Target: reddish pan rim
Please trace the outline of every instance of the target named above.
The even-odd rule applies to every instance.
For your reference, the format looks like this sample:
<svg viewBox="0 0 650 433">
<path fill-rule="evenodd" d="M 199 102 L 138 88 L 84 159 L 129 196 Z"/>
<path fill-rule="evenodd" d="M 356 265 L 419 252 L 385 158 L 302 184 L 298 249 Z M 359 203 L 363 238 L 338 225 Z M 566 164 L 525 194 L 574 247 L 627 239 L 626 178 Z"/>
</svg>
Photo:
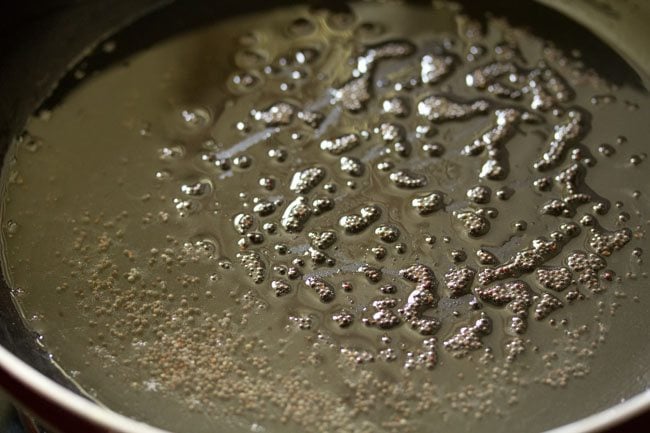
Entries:
<svg viewBox="0 0 650 433">
<path fill-rule="evenodd" d="M 15 356 L 4 347 L 0 346 L 0 383 L 11 395 L 18 404 L 32 413 L 50 427 L 62 432 L 107 433 L 168 433 L 168 432 L 131 419 L 100 406 L 74 393 L 51 380 Z"/>
<path fill-rule="evenodd" d="M 134 420 L 100 406 L 68 390 L 45 376 L 18 358 L 0 345 L 0 384 L 11 394 L 15 401 L 39 418 L 46 424 L 62 432 L 109 433 L 170 433 Z M 564 426 L 549 431 L 548 433 L 595 433 L 615 426 L 650 409 L 650 389 L 624 402 L 598 413 Z"/>
</svg>

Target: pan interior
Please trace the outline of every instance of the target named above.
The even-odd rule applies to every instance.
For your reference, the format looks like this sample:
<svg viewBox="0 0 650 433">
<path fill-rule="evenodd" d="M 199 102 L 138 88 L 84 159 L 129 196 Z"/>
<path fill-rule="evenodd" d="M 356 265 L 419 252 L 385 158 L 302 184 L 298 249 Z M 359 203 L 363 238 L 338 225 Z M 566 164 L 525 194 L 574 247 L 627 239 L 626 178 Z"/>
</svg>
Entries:
<svg viewBox="0 0 650 433">
<path fill-rule="evenodd" d="M 648 382 L 646 236 L 650 195 L 646 163 L 648 96 L 637 75 L 613 52 L 561 17 L 534 5 L 550 21 L 525 29 L 519 21 L 442 3 L 433 5 L 364 2 L 326 8 L 304 5 L 279 7 L 218 20 L 166 38 L 146 50 L 125 55 L 119 34 L 105 41 L 85 64 L 103 58 L 101 71 L 80 65 L 27 124 L 5 164 L 2 226 L 5 274 L 26 322 L 56 362 L 82 389 L 109 408 L 171 431 L 371 431 L 532 431 L 543 431 L 594 413 L 646 389 Z M 164 13 L 142 20 L 159 29 L 169 16 Z M 576 36 L 559 42 L 552 34 Z"/>
</svg>

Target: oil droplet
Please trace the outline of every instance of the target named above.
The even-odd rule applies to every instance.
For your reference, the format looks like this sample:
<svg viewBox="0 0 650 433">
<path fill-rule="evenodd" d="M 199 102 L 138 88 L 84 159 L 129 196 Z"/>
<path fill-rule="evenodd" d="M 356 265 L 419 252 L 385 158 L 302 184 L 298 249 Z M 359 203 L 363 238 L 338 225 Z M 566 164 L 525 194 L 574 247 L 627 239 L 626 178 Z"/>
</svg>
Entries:
<svg viewBox="0 0 650 433">
<path fill-rule="evenodd" d="M 8 220 L 6 224 L 6 230 L 9 235 L 11 235 L 15 234 L 18 230 L 18 225 L 15 221 L 11 220 Z"/>
<path fill-rule="evenodd" d="M 308 18 L 301 17 L 292 21 L 287 28 L 287 33 L 292 37 L 302 37 L 307 36 L 314 32 L 316 28 L 315 24 Z"/>
<path fill-rule="evenodd" d="M 200 129 L 205 127 L 209 125 L 212 119 L 210 112 L 206 109 L 197 107 L 198 108 L 186 109 L 181 110 L 180 115 L 184 125 L 189 129 L 194 130 Z"/>
</svg>

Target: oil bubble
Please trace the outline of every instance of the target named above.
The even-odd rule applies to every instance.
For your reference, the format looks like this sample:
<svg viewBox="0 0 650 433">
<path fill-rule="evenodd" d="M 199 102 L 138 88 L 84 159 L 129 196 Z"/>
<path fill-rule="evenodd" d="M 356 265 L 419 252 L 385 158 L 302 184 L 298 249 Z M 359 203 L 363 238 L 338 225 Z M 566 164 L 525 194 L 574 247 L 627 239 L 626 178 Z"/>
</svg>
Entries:
<svg viewBox="0 0 650 433">
<path fill-rule="evenodd" d="M 303 17 L 294 19 L 287 28 L 287 32 L 289 36 L 294 37 L 301 37 L 308 36 L 316 30 L 316 26 L 310 19 Z"/>
<path fill-rule="evenodd" d="M 199 107 L 184 109 L 180 111 L 180 117 L 183 122 L 183 125 L 188 129 L 193 130 L 197 130 L 203 128 L 207 126 L 211 123 L 212 119 L 212 115 L 207 109 Z"/>
</svg>

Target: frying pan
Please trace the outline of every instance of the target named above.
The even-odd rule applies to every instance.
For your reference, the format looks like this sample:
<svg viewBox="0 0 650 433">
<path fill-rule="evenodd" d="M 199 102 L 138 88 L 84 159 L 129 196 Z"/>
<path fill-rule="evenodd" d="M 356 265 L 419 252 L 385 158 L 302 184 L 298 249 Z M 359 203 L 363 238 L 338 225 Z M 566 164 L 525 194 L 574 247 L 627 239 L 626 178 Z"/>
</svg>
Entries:
<svg viewBox="0 0 650 433">
<path fill-rule="evenodd" d="M 123 56 L 144 49 L 162 38 L 200 24 L 255 8 L 272 7 L 285 2 L 185 1 L 169 5 L 172 1 L 160 0 L 54 0 L 47 2 L 32 0 L 1 6 L 0 35 L 0 151 L 4 157 L 11 142 L 21 130 L 28 116 L 44 104 L 55 104 L 72 85 L 63 78 L 73 65 L 82 60 L 92 47 L 112 33 L 151 11 L 162 7 L 173 20 L 167 20 L 165 26 L 152 26 L 144 31 L 126 30 Z M 19 405 L 56 431 L 153 433 L 162 431 L 113 412 L 93 402 L 52 363 L 46 349 L 39 344 L 37 336 L 27 328 L 16 308 L 11 290 L 3 280 L 0 286 L 0 383 Z M 584 55 L 585 62 L 593 61 L 609 81 L 631 83 L 640 88 L 648 89 L 650 72 L 650 29 L 646 24 L 650 18 L 650 3 L 643 0 L 539 0 L 539 2 L 494 1 L 489 3 L 490 10 L 534 24 L 536 20 L 574 20 L 598 35 L 582 30 L 566 38 L 587 38 L 594 51 Z M 591 406 L 601 411 L 582 419 L 585 413 L 577 414 L 573 422 L 557 428 L 556 433 L 596 432 L 611 429 L 618 432 L 625 421 L 636 418 L 638 426 L 647 421 L 650 408 L 649 376 L 645 356 L 636 356 L 637 368 L 629 373 L 630 379 L 620 381 L 620 389 L 613 389 L 611 396 L 587 396 L 586 400 L 599 398 Z M 98 58 L 88 67 L 98 69 L 118 59 Z M 479 12 L 486 2 L 467 2 L 468 13 Z M 608 58 L 607 63 L 599 62 L 599 58 Z M 640 349 L 646 352 L 650 349 L 645 345 Z M 545 7 L 561 11 L 561 15 Z M 645 335 L 645 327 L 637 333 Z"/>
</svg>

